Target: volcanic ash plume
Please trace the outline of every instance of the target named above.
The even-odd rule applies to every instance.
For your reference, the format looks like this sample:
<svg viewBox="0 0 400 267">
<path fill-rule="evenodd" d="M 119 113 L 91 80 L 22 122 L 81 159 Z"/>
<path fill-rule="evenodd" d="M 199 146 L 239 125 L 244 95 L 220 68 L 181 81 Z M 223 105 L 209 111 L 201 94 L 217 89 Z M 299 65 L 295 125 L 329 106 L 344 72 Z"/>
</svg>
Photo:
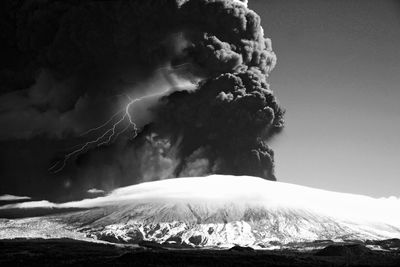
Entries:
<svg viewBox="0 0 400 267">
<path fill-rule="evenodd" d="M 276 57 L 272 50 L 270 39 L 264 38 L 259 16 L 240 3 L 232 1 L 188 1 L 179 8 L 187 29 L 187 37 L 191 45 L 187 48 L 190 59 L 207 72 L 207 78 L 201 82 L 197 90 L 193 92 L 183 91 L 173 93 L 163 98 L 161 105 L 155 109 L 156 117 L 151 129 L 162 137 L 169 137 L 173 144 L 179 139 L 179 149 L 177 156 L 180 162 L 175 170 L 175 175 L 186 176 L 214 173 L 242 175 L 247 174 L 275 180 L 274 169 L 273 151 L 266 145 L 266 141 L 283 127 L 283 112 L 265 79 L 276 63 Z"/>
<path fill-rule="evenodd" d="M 273 152 L 267 145 L 268 139 L 283 127 L 283 111 L 267 82 L 268 75 L 277 62 L 269 39 L 264 37 L 259 15 L 247 8 L 246 1 L 222 0 L 90 1 L 4 1 L 13 16 L 5 18 L 9 32 L 5 32 L 12 57 L 5 57 L 6 71 L 0 73 L 5 78 L 1 88 L 4 93 L 0 98 L 0 120 L 3 126 L 0 132 L 0 143 L 6 147 L 2 156 L 8 158 L 16 153 L 9 145 L 12 139 L 27 151 L 17 161 L 19 166 L 4 166 L 4 176 L 25 176 L 17 174 L 24 162 L 29 162 L 27 171 L 38 177 L 51 177 L 37 168 L 43 163 L 29 163 L 34 159 L 48 162 L 50 158 L 58 159 L 57 176 L 85 186 L 105 189 L 105 183 L 114 187 L 146 180 L 161 179 L 179 176 L 196 176 L 214 173 L 255 175 L 275 181 Z M 35 78 L 35 84 L 27 86 Z M 71 153 L 75 148 L 80 153 Z M 44 179 L 42 185 L 49 184 Z M 76 144 L 89 144 L 80 147 Z"/>
</svg>

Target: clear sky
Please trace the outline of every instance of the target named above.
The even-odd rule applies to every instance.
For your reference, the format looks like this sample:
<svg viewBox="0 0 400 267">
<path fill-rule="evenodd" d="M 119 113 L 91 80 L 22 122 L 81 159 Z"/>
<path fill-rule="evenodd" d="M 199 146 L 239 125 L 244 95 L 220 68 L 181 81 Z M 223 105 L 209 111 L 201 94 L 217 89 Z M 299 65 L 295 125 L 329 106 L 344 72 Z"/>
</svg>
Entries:
<svg viewBox="0 0 400 267">
<path fill-rule="evenodd" d="M 274 50 L 278 57 L 278 63 L 270 78 L 271 87 L 287 111 L 286 118 L 286 129 L 270 143 L 276 154 L 276 173 L 279 181 L 288 182 L 336 191 L 365 194 L 377 197 L 390 196 L 400 196 L 400 1 L 391 0 L 251 0 L 248 5 L 261 16 L 265 35 L 271 38 Z"/>
</svg>

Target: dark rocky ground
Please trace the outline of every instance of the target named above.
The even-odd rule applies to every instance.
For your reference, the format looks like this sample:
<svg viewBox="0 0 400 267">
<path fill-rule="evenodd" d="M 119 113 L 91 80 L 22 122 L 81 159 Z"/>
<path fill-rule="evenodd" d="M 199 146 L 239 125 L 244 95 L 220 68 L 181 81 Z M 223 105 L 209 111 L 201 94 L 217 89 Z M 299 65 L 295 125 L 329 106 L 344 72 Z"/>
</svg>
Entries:
<svg viewBox="0 0 400 267">
<path fill-rule="evenodd" d="M 19 239 L 15 240 L 0 240 L 0 266 L 123 266 L 244 266 L 400 266 L 400 251 L 373 251 L 361 244 L 332 244 L 323 249 L 302 252 L 290 249 L 269 251 L 237 247 L 227 250 L 172 249 L 145 243 L 135 247 L 118 246 L 85 242 L 66 239 L 50 240 L 41 239 L 35 240 Z M 390 240 L 386 242 L 391 246 L 399 240 Z"/>
</svg>

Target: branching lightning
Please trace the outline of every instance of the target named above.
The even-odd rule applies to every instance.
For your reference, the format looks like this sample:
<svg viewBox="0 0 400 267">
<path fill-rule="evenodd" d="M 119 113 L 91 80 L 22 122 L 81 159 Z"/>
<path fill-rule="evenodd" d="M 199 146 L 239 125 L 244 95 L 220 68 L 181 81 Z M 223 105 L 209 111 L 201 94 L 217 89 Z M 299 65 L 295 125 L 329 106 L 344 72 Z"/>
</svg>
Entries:
<svg viewBox="0 0 400 267">
<path fill-rule="evenodd" d="M 138 130 L 137 126 L 133 119 L 132 115 L 130 113 L 130 109 L 137 103 L 147 98 L 162 96 L 170 91 L 170 87 L 160 92 L 150 94 L 137 98 L 133 98 L 128 95 L 125 96 L 130 100 L 125 107 L 114 114 L 106 121 L 100 125 L 89 129 L 81 134 L 80 137 L 83 137 L 91 133 L 103 130 L 95 139 L 86 142 L 77 146 L 78 148 L 65 155 L 63 159 L 57 162 L 48 169 L 50 172 L 57 173 L 64 169 L 67 163 L 70 159 L 79 155 L 94 147 L 98 147 L 109 144 L 116 140 L 121 135 L 131 128 L 133 129 L 133 138 L 137 137 Z M 172 77 L 170 73 L 174 73 L 177 69 L 184 67 L 192 67 L 192 63 L 184 63 L 179 65 L 175 65 L 171 70 L 171 66 L 161 67 L 157 70 L 168 70 L 163 73 L 165 79 L 172 85 L 178 86 L 176 82 Z M 191 83 L 192 85 L 197 83 L 196 78 Z"/>
<path fill-rule="evenodd" d="M 146 95 L 142 97 L 138 98 L 132 98 L 128 95 L 129 102 L 124 108 L 113 115 L 107 121 L 100 125 L 96 127 L 90 129 L 80 135 L 80 136 L 84 136 L 102 129 L 104 129 L 102 133 L 95 139 L 82 144 L 78 148 L 64 156 L 63 160 L 57 162 L 49 168 L 49 171 L 56 173 L 60 172 L 67 164 L 68 160 L 83 153 L 92 147 L 98 147 L 109 144 L 118 138 L 122 134 L 128 130 L 129 128 L 133 128 L 133 139 L 137 136 L 138 129 L 136 124 L 133 119 L 132 115 L 130 113 L 130 109 L 134 104 L 139 102 L 143 100 L 143 99 L 160 96 L 164 94 L 169 91 L 169 89 L 162 92 Z M 116 118 L 120 118 L 119 119 L 115 121 Z M 106 127 L 111 124 L 109 128 Z M 125 123 L 125 127 L 122 127 Z"/>
</svg>

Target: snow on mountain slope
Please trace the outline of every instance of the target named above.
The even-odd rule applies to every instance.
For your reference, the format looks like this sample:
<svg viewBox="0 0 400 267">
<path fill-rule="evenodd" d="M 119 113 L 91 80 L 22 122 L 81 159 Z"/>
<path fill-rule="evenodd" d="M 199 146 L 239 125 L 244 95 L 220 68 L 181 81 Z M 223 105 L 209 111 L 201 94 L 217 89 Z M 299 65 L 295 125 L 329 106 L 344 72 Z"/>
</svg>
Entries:
<svg viewBox="0 0 400 267">
<path fill-rule="evenodd" d="M 376 199 L 365 196 L 332 192 L 295 185 L 269 181 L 259 178 L 243 176 L 231 176 L 213 175 L 208 177 L 188 178 L 179 178 L 140 184 L 117 189 L 103 197 L 59 204 L 51 203 L 46 201 L 19 203 L 0 207 L 0 209 L 56 208 L 83 208 L 87 210 L 27 219 L 0 220 L 0 238 L 32 237 L 32 233 L 36 233 L 36 237 L 56 237 L 91 238 L 113 242 L 136 243 L 145 240 L 161 243 L 186 245 L 205 247 L 228 247 L 234 245 L 270 247 L 279 244 L 327 239 L 338 240 L 355 239 L 359 240 L 374 239 L 400 238 L 400 201 L 394 198 L 386 199 Z"/>
</svg>

